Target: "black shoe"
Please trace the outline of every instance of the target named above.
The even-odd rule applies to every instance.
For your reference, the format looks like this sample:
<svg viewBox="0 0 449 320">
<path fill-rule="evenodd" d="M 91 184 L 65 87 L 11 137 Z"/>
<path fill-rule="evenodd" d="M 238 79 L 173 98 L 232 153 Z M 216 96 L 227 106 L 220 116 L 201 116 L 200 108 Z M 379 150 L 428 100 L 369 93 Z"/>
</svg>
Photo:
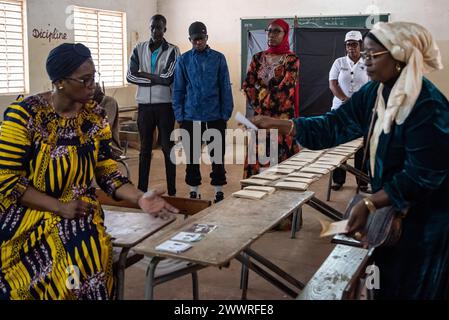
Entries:
<svg viewBox="0 0 449 320">
<path fill-rule="evenodd" d="M 331 190 L 337 191 L 341 189 L 343 185 L 341 184 L 336 183 L 334 184 L 333 184 L 331 188 L 333 189 Z"/>
<path fill-rule="evenodd" d="M 201 199 L 201 195 L 197 194 L 197 192 L 193 191 L 191 191 L 190 194 L 190 198 L 193 199 Z"/>
<path fill-rule="evenodd" d="M 216 192 L 215 197 L 214 203 L 217 203 L 223 200 L 224 198 L 224 193 L 220 191 L 218 192 Z"/>
</svg>

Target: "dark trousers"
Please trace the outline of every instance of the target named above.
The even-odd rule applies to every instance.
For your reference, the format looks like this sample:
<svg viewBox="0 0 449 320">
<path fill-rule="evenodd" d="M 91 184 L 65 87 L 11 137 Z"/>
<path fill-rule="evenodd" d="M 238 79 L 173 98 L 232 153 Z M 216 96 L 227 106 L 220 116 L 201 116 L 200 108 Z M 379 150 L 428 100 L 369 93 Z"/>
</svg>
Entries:
<svg viewBox="0 0 449 320">
<path fill-rule="evenodd" d="M 225 141 L 226 121 L 222 120 L 214 120 L 216 121 L 201 122 L 201 136 L 194 136 L 194 125 L 198 127 L 197 131 L 200 132 L 199 128 L 200 122 L 186 121 L 182 121 L 181 128 L 187 131 L 190 138 L 190 147 L 183 140 L 183 147 L 186 153 L 186 159 L 187 163 L 186 168 L 186 175 L 185 182 L 190 186 L 197 186 L 201 185 L 201 177 L 199 161 L 201 157 L 201 148 L 203 144 L 202 137 L 204 132 L 208 129 L 216 129 L 220 133 L 221 139 L 220 145 L 221 149 L 221 157 L 216 161 L 212 160 L 212 171 L 210 175 L 211 181 L 211 185 L 216 186 L 221 186 L 226 184 L 226 173 L 224 165 L 225 147 L 226 146 Z M 204 141 L 208 146 L 209 155 L 213 160 L 215 155 L 214 148 L 212 148 L 211 143 L 217 144 L 212 136 L 206 141 Z M 196 143 L 196 148 L 194 151 L 194 146 Z"/>
<path fill-rule="evenodd" d="M 333 172 L 332 178 L 334 183 L 343 185 L 345 183 L 346 177 L 346 170 L 340 168 L 336 168 Z M 355 153 L 354 163 L 354 167 L 359 170 L 360 170 L 365 173 L 367 173 L 366 167 L 364 168 L 360 168 L 362 167 L 363 155 L 364 149 L 362 148 Z M 358 186 L 365 186 L 368 184 L 356 178 Z"/>
<path fill-rule="evenodd" d="M 146 192 L 148 188 L 148 184 L 151 161 L 153 141 L 153 134 L 156 127 L 158 128 L 159 138 L 164 156 L 168 195 L 176 195 L 175 179 L 176 181 L 176 168 L 174 163 L 170 159 L 170 153 L 174 144 L 170 139 L 170 135 L 174 128 L 175 119 L 171 104 L 165 103 L 160 104 L 139 104 L 138 109 L 138 117 L 137 122 L 140 139 L 139 174 L 138 189 Z"/>
</svg>

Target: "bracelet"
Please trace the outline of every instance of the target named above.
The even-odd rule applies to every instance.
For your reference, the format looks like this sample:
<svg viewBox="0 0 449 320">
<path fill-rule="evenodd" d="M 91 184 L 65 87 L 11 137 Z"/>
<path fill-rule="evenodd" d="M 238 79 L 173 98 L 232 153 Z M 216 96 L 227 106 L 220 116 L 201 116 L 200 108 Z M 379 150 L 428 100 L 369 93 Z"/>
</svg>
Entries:
<svg viewBox="0 0 449 320">
<path fill-rule="evenodd" d="M 294 128 L 294 121 L 290 119 L 289 121 L 291 122 L 290 131 L 289 129 L 288 135 L 292 135 L 291 134 Z"/>
<path fill-rule="evenodd" d="M 371 214 L 375 213 L 377 209 L 374 204 L 369 198 L 365 197 L 364 199 L 363 197 L 363 201 L 365 205 L 368 209 Z"/>
</svg>

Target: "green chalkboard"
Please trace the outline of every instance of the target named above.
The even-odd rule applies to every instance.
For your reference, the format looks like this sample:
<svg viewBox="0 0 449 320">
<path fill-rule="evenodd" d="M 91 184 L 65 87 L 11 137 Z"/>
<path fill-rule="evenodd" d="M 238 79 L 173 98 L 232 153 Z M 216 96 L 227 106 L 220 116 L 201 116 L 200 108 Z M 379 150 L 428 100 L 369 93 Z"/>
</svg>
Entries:
<svg viewBox="0 0 449 320">
<path fill-rule="evenodd" d="M 390 14 L 380 14 L 375 16 L 369 15 L 358 15 L 336 16 L 297 17 L 297 27 L 318 28 L 355 28 L 359 29 L 364 28 L 370 28 L 375 22 L 380 21 L 388 22 Z M 246 74 L 247 66 L 246 64 L 248 56 L 248 33 L 253 30 L 264 30 L 273 18 L 260 18 L 256 19 L 241 19 L 241 84 Z M 291 30 L 294 30 L 295 22 L 295 17 L 282 18 L 289 23 Z"/>
</svg>

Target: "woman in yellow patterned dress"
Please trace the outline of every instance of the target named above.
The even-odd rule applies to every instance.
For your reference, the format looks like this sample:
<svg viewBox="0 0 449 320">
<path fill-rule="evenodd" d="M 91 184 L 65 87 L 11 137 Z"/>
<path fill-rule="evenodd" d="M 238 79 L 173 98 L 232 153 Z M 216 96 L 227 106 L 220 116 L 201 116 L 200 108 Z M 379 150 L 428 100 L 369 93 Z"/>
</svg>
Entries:
<svg viewBox="0 0 449 320">
<path fill-rule="evenodd" d="M 126 199 L 138 204 L 146 212 L 163 218 L 178 211 L 162 199 L 159 192 L 145 195 L 134 187 L 118 170 L 116 162 L 111 159 L 111 132 L 105 116 L 105 111 L 92 100 L 95 88 L 95 68 L 88 48 L 81 44 L 62 44 L 51 51 L 47 60 L 47 71 L 53 84 L 54 91 L 35 95 L 14 103 L 6 110 L 0 133 L 0 299 L 107 299 L 111 297 L 113 285 L 112 268 L 112 247 L 110 237 L 105 230 L 101 208 L 95 197 L 94 179 L 103 190 L 116 199 Z"/>
</svg>

